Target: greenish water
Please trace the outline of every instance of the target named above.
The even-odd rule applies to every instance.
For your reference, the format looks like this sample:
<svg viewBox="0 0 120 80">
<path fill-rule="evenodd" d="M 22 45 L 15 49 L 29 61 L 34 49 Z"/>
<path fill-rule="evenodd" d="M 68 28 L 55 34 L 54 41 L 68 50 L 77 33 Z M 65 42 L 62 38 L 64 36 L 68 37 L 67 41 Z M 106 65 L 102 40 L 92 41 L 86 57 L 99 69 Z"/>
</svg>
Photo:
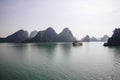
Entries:
<svg viewBox="0 0 120 80">
<path fill-rule="evenodd" d="M 120 80 L 120 47 L 107 47 L 101 46 L 104 44 L 100 42 L 91 42 L 89 43 L 83 43 L 83 45 L 82 46 L 74 47 L 70 44 L 72 43 L 41 43 L 37 44 L 33 43 L 28 44 L 2 43 L 0 45 L 0 80 Z"/>
</svg>

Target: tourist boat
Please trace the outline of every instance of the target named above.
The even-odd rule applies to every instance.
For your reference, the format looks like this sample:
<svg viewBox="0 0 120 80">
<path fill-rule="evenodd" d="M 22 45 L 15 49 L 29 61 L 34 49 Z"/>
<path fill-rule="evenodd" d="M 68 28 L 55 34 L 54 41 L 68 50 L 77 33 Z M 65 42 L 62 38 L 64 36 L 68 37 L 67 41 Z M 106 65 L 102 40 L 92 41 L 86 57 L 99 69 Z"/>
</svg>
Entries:
<svg viewBox="0 0 120 80">
<path fill-rule="evenodd" d="M 73 43 L 73 46 L 79 46 L 84 44 L 80 41 L 73 41 L 72 45 Z"/>
</svg>

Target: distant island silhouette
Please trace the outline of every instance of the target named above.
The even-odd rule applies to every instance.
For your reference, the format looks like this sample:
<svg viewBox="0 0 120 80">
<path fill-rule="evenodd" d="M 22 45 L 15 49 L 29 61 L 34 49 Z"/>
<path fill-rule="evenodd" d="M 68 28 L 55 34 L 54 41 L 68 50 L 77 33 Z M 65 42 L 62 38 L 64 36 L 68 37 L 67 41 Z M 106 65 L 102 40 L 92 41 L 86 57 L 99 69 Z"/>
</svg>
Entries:
<svg viewBox="0 0 120 80">
<path fill-rule="evenodd" d="M 32 43 L 43 42 L 69 42 L 76 41 L 76 39 L 73 35 L 71 31 L 70 32 L 69 28 L 64 28 L 62 32 L 59 34 L 57 34 L 53 28 L 50 27 L 45 30 L 41 31 L 38 32 L 36 31 L 31 32 L 30 37 L 27 31 L 23 30 L 22 29 L 10 35 L 5 38 L 0 38 L 0 42 L 16 42 L 29 43 L 30 41 L 30 43 L 34 42 Z"/>
<path fill-rule="evenodd" d="M 5 38 L 0 38 L 0 42 L 20 42 L 25 40 L 28 39 L 28 32 L 24 30 L 23 31 L 22 29 L 10 35 Z"/>
<path fill-rule="evenodd" d="M 22 30 L 24 29 L 19 30 L 16 32 L 10 35 L 5 38 L 0 38 L 0 42 L 3 43 L 7 42 L 24 43 L 32 43 L 47 42 L 71 42 L 76 41 L 78 40 L 74 37 L 70 29 L 68 28 L 64 28 L 58 35 L 56 32 L 52 27 L 48 27 L 46 30 L 38 31 L 35 30 L 33 31 L 29 34 L 28 31 Z M 91 36 L 87 35 L 80 40 L 77 41 L 87 42 L 105 42 L 107 41 L 109 37 L 106 35 L 102 36 L 104 37 L 99 38 L 99 39 L 93 36 L 94 37 L 90 37 Z"/>
<path fill-rule="evenodd" d="M 93 36 L 94 37 L 90 37 L 89 35 L 87 35 L 80 40 L 83 42 L 106 42 L 108 40 L 109 36 L 107 35 L 105 35 L 99 39 Z"/>
</svg>

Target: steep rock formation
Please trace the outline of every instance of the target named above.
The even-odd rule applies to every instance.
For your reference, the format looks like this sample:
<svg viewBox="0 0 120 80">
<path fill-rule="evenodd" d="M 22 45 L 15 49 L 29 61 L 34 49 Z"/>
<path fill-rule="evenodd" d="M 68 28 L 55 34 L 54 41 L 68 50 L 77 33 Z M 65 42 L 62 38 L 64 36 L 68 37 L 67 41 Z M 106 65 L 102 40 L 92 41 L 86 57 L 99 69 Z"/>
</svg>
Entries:
<svg viewBox="0 0 120 80">
<path fill-rule="evenodd" d="M 53 28 L 49 27 L 49 28 L 43 31 L 39 31 L 38 34 L 32 39 L 28 41 L 31 42 L 71 42 L 76 40 L 73 35 L 71 31 L 67 28 L 66 28 L 59 34 L 57 34 Z"/>
<path fill-rule="evenodd" d="M 55 41 L 55 40 L 57 36 L 57 32 L 56 34 L 55 30 L 50 27 L 49 28 L 43 31 L 39 31 L 37 35 L 32 39 L 31 38 L 30 42 L 51 42 Z"/>
<path fill-rule="evenodd" d="M 89 40 L 92 42 L 94 42 L 98 41 L 97 38 L 93 37 Z"/>
<path fill-rule="evenodd" d="M 35 37 L 36 36 L 38 32 L 35 30 L 36 31 L 32 31 L 30 34 L 29 38 L 31 39 Z"/>
<path fill-rule="evenodd" d="M 27 39 L 28 39 L 28 32 L 23 30 L 20 30 L 16 32 L 11 35 L 10 35 L 4 39 L 3 38 L 3 42 L 21 42 Z"/>
<path fill-rule="evenodd" d="M 91 39 L 90 39 L 89 35 L 87 35 L 83 38 L 82 39 L 81 41 L 86 42 L 90 42 Z"/>
<path fill-rule="evenodd" d="M 59 42 L 71 42 L 76 40 L 72 33 L 68 28 L 64 28 L 62 32 L 58 35 L 57 40 Z"/>
<path fill-rule="evenodd" d="M 108 40 L 110 38 L 106 35 L 105 35 L 100 39 L 102 40 L 99 40 L 104 42 Z"/>
<path fill-rule="evenodd" d="M 0 38 L 0 42 L 22 42 L 23 43 L 32 42 L 36 43 L 37 42 L 71 42 L 76 40 L 73 35 L 71 31 L 67 28 L 66 28 L 59 34 L 57 34 L 53 28 L 50 27 L 45 30 L 41 31 L 38 32 L 36 31 L 31 32 L 31 34 L 32 35 L 28 36 L 28 32 L 23 30 L 20 30 L 9 36 L 5 38 Z"/>
<path fill-rule="evenodd" d="M 108 43 L 104 43 L 104 46 L 120 46 L 120 28 L 117 29 L 117 28 L 112 32 L 114 32 L 112 36 L 112 37 L 109 38 L 107 42 Z"/>
</svg>

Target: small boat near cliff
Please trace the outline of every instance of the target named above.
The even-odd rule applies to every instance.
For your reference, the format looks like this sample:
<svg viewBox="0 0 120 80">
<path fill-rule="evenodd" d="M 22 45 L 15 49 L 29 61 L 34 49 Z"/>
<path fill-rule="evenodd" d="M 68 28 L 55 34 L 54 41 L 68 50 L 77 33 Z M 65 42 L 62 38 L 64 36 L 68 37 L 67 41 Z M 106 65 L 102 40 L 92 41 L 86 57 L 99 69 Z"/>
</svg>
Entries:
<svg viewBox="0 0 120 80">
<path fill-rule="evenodd" d="M 84 44 L 80 41 L 73 41 L 72 45 L 73 43 L 73 46 L 79 46 Z"/>
</svg>

